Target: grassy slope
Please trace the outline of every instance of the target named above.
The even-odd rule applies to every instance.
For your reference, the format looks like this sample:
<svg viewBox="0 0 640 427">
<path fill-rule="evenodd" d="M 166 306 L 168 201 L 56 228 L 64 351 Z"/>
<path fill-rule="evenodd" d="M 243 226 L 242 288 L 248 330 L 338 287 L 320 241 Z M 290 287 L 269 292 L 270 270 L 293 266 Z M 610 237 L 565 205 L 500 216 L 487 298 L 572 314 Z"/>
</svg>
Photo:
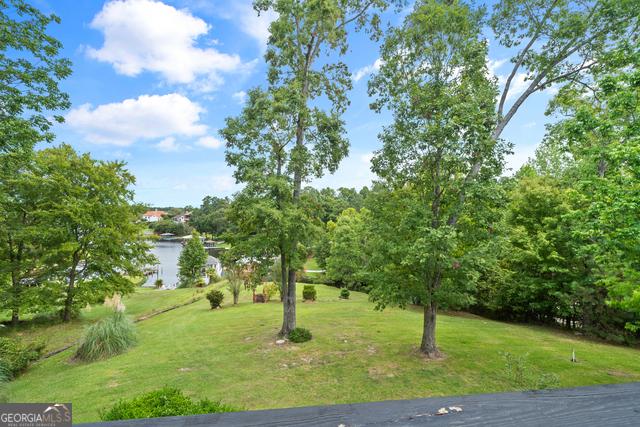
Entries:
<svg viewBox="0 0 640 427">
<path fill-rule="evenodd" d="M 38 323 L 26 322 L 17 329 L 9 328 L 0 328 L 0 336 L 9 336 L 21 338 L 25 342 L 40 341 L 46 343 L 45 352 L 52 351 L 74 342 L 80 337 L 85 327 L 109 314 L 113 310 L 100 304 L 87 309 L 83 309 L 79 318 L 69 323 L 56 323 L 52 325 L 45 325 Z M 135 318 L 175 305 L 189 301 L 197 295 L 202 295 L 203 290 L 191 289 L 179 289 L 170 291 L 166 290 L 159 291 L 145 288 L 137 288 L 136 292 L 124 298 L 123 302 L 129 315 Z"/>
<path fill-rule="evenodd" d="M 226 303 L 222 310 L 210 311 L 205 300 L 138 323 L 139 345 L 127 353 L 108 360 L 85 365 L 69 363 L 70 350 L 36 365 L 11 385 L 12 401 L 73 401 L 75 422 L 98 420 L 98 409 L 111 405 L 120 397 L 128 397 L 166 385 L 176 386 L 195 397 L 206 397 L 250 409 L 354 402 L 500 391 L 514 389 L 503 373 L 504 365 L 500 352 L 529 353 L 532 367 L 560 375 L 561 386 L 571 386 L 640 380 L 639 350 L 579 340 L 569 335 L 539 328 L 507 324 L 471 317 L 439 316 L 438 341 L 448 357 L 440 361 L 427 361 L 416 355 L 416 345 L 420 339 L 421 316 L 417 311 L 390 310 L 376 313 L 363 294 L 352 292 L 352 300 L 338 300 L 338 289 L 319 286 L 319 302 L 298 304 L 298 325 L 312 329 L 315 338 L 306 344 L 277 346 L 273 343 L 282 318 L 280 303 L 251 304 L 247 293 L 243 294 L 242 303 L 234 308 Z M 574 347 L 580 362 L 575 364 L 568 361 Z"/>
</svg>

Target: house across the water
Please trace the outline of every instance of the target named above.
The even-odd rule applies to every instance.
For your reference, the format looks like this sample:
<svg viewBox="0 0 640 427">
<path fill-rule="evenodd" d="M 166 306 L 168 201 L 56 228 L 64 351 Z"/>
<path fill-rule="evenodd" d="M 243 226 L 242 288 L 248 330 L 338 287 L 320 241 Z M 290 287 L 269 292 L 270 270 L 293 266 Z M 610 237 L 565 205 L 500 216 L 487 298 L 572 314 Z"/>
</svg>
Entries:
<svg viewBox="0 0 640 427">
<path fill-rule="evenodd" d="M 167 214 L 165 211 L 151 210 L 146 212 L 145 212 L 142 217 L 145 221 L 150 222 L 156 222 L 161 220 L 163 216 Z"/>
</svg>

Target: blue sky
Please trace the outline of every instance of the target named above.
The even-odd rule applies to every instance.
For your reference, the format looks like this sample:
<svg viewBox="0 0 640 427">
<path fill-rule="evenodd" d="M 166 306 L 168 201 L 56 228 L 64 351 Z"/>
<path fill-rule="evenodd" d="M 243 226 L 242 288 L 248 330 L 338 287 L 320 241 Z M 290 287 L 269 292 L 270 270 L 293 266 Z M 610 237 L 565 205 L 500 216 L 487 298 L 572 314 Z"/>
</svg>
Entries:
<svg viewBox="0 0 640 427">
<path fill-rule="evenodd" d="M 69 143 L 81 152 L 90 152 L 95 158 L 124 160 L 137 178 L 136 200 L 155 206 L 197 206 L 205 195 L 227 196 L 238 190 L 224 159 L 224 146 L 218 134 L 225 117 L 240 113 L 245 92 L 265 83 L 266 66 L 262 58 L 268 34 L 269 15 L 258 17 L 247 0 L 114 0 L 32 0 L 42 11 L 58 14 L 63 23 L 51 27 L 50 32 L 64 43 L 64 55 L 73 61 L 73 75 L 61 85 L 70 95 L 73 106 L 66 114 L 66 123 L 56 127 L 58 141 Z M 349 156 L 334 175 L 326 176 L 310 184 L 321 187 L 362 187 L 375 178 L 369 169 L 370 154 L 381 146 L 376 136 L 389 117 L 370 112 L 366 87 L 369 74 L 374 71 L 379 48 L 362 33 L 350 36 L 350 50 L 344 59 L 354 76 L 354 88 L 350 94 L 351 104 L 345 116 L 351 148 Z M 530 98 L 502 135 L 515 144 L 515 153 L 507 162 L 514 170 L 527 160 L 544 135 L 544 109 L 553 91 L 547 91 Z M 490 65 L 500 80 L 509 70 L 509 53 L 493 42 L 487 33 L 490 43 Z M 395 23 L 401 22 L 401 15 L 390 12 L 385 14 L 386 20 Z M 524 84 L 524 74 L 517 77 Z"/>
</svg>

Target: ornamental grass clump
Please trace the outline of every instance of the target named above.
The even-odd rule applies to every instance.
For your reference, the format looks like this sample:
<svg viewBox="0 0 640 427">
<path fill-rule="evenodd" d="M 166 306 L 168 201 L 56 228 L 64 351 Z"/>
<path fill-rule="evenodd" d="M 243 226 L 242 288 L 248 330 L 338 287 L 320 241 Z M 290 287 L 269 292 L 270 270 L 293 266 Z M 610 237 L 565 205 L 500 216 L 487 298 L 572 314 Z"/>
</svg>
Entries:
<svg viewBox="0 0 640 427">
<path fill-rule="evenodd" d="M 120 311 L 116 311 L 111 316 L 100 321 L 89 327 L 86 331 L 75 354 L 74 358 L 82 361 L 89 362 L 108 358 L 123 353 L 135 345 L 137 341 L 135 327 L 133 323 Z"/>
</svg>

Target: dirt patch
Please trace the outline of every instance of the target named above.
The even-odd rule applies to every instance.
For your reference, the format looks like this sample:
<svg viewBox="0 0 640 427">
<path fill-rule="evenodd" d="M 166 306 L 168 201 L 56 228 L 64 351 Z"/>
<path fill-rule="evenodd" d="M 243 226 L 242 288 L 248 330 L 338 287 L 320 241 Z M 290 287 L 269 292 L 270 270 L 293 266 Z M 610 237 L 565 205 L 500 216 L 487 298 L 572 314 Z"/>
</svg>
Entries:
<svg viewBox="0 0 640 427">
<path fill-rule="evenodd" d="M 634 378 L 638 376 L 624 371 L 613 370 L 610 370 L 606 372 L 608 373 L 607 374 L 611 376 L 623 378 Z"/>
<path fill-rule="evenodd" d="M 119 386 L 119 383 L 115 381 L 111 381 L 107 384 L 107 388 L 115 388 Z"/>
</svg>

